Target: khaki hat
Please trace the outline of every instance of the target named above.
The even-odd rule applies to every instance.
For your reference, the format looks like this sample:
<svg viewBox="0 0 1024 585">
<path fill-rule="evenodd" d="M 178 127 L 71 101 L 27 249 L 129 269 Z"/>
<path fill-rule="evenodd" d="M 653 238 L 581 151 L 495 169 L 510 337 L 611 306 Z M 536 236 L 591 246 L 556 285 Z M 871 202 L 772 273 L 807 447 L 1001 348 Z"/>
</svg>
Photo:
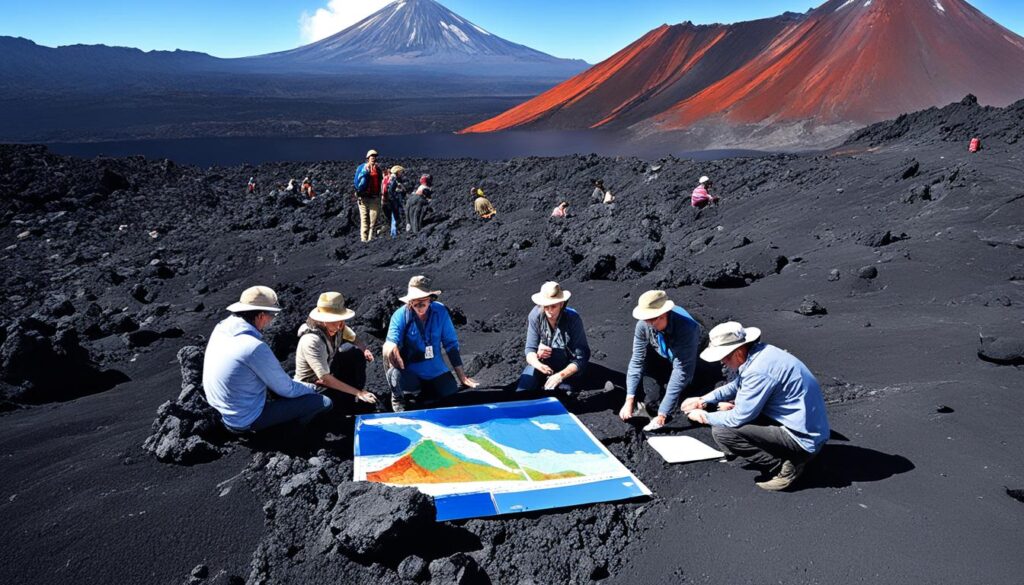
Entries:
<svg viewBox="0 0 1024 585">
<path fill-rule="evenodd" d="M 375 150 L 371 149 L 366 154 L 366 156 L 367 160 L 370 156 L 377 156 L 378 154 L 379 153 Z"/>
<path fill-rule="evenodd" d="M 244 290 L 241 294 L 239 301 L 227 307 L 226 310 L 233 312 L 259 311 L 278 312 L 281 310 L 278 304 L 278 298 L 276 293 L 268 287 L 264 286 L 254 286 Z"/>
<path fill-rule="evenodd" d="M 405 168 L 399 165 L 395 165 L 390 169 L 390 173 L 394 174 L 398 174 L 399 173 L 404 172 Z"/>
<path fill-rule="evenodd" d="M 335 292 L 327 292 L 321 294 L 318 299 L 316 308 L 310 312 L 309 317 L 320 322 L 334 322 L 343 321 L 352 318 L 355 314 L 353 310 L 345 308 L 345 299 L 342 294 Z"/>
<path fill-rule="evenodd" d="M 675 303 L 668 299 L 667 294 L 662 290 L 652 290 L 644 293 L 639 297 L 637 307 L 634 308 L 632 314 L 635 319 L 640 320 L 652 319 L 670 311 L 675 307 Z"/>
<path fill-rule="evenodd" d="M 713 362 L 720 361 L 740 346 L 757 341 L 761 334 L 761 330 L 755 327 L 744 328 L 739 322 L 727 322 L 715 326 L 709 333 L 709 346 L 699 355 L 704 361 Z"/>
<path fill-rule="evenodd" d="M 432 283 L 431 279 L 425 276 L 419 275 L 411 278 L 408 284 L 407 294 L 399 299 L 401 302 L 406 303 L 413 300 L 440 295 L 441 290 L 432 290 Z"/>
<path fill-rule="evenodd" d="M 567 301 L 571 296 L 570 292 L 562 289 L 558 282 L 550 281 L 543 284 L 539 292 L 532 295 L 531 298 L 534 303 L 540 306 L 548 306 Z"/>
</svg>

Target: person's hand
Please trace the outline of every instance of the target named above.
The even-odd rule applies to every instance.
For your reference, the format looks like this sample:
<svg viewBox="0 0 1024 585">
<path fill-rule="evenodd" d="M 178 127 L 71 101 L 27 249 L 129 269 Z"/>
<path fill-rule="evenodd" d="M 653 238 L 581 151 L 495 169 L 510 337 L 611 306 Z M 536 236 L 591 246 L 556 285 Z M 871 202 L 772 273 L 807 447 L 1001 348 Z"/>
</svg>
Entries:
<svg viewBox="0 0 1024 585">
<path fill-rule="evenodd" d="M 560 373 L 556 373 L 549 376 L 544 386 L 544 390 L 552 390 L 558 387 L 558 385 L 563 381 L 563 377 Z M 548 368 L 549 370 L 552 368 Z"/>
<path fill-rule="evenodd" d="M 685 399 L 682 403 L 680 409 L 683 413 L 688 413 L 694 410 L 703 408 L 703 404 L 700 397 L 691 397 Z"/>
<path fill-rule="evenodd" d="M 371 349 L 366 347 L 363 351 L 364 358 L 365 358 L 367 362 L 373 362 L 375 358 L 373 353 Z"/>
<path fill-rule="evenodd" d="M 696 409 L 698 410 L 693 410 L 688 413 L 687 416 L 689 420 L 702 424 L 708 425 L 707 414 L 704 410 Z"/>
<path fill-rule="evenodd" d="M 356 394 L 356 398 L 361 401 L 366 403 L 373 404 L 377 403 L 377 397 L 372 393 L 368 391 L 362 390 Z"/>
<path fill-rule="evenodd" d="M 386 358 L 392 367 L 400 370 L 404 370 L 404 362 L 401 357 L 400 352 L 396 345 L 391 352 L 387 354 Z"/>
<path fill-rule="evenodd" d="M 536 369 L 542 374 L 547 376 L 551 376 L 554 372 L 553 368 L 545 364 L 541 363 Z"/>
<path fill-rule="evenodd" d="M 718 411 L 727 411 L 735 408 L 734 402 L 720 402 L 718 405 Z"/>
<path fill-rule="evenodd" d="M 552 348 L 542 344 L 538 346 L 536 354 L 539 359 L 548 359 L 552 354 Z"/>
<path fill-rule="evenodd" d="M 619 418 L 623 421 L 627 421 L 632 418 L 634 407 L 634 398 L 627 398 L 624 404 L 619 412 Z"/>
<path fill-rule="evenodd" d="M 463 376 L 460 381 L 463 386 L 470 388 L 478 388 L 480 384 L 468 376 Z"/>
</svg>

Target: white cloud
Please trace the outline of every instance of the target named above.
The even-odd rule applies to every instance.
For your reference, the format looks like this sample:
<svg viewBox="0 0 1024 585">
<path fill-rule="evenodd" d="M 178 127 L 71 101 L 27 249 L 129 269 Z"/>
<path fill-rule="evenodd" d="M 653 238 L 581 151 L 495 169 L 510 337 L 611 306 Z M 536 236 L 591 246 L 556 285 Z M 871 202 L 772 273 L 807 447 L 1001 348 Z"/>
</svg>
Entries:
<svg viewBox="0 0 1024 585">
<path fill-rule="evenodd" d="M 554 431 L 560 430 L 560 426 L 555 423 L 543 423 L 536 420 L 530 421 L 535 425 L 543 430 Z"/>
<path fill-rule="evenodd" d="M 311 43 L 333 35 L 358 22 L 389 4 L 392 0 L 328 0 L 327 5 L 318 9 L 311 14 L 304 11 L 299 18 L 300 34 L 304 43 Z"/>
</svg>

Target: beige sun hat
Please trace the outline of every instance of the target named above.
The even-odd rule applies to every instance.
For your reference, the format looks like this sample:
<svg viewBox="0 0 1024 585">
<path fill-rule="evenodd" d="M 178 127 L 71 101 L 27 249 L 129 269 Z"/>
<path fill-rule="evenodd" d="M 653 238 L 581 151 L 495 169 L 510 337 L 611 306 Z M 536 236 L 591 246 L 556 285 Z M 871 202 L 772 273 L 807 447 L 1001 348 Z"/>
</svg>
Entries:
<svg viewBox="0 0 1024 585">
<path fill-rule="evenodd" d="M 543 284 L 539 292 L 532 295 L 531 298 L 534 303 L 540 306 L 548 306 L 567 301 L 571 296 L 570 292 L 562 289 L 558 282 L 550 281 Z"/>
<path fill-rule="evenodd" d="M 254 286 L 244 290 L 240 296 L 239 301 L 228 306 L 226 310 L 231 312 L 260 311 L 278 312 L 281 310 L 279 306 L 277 294 L 271 288 L 264 286 Z"/>
<path fill-rule="evenodd" d="M 709 333 L 709 346 L 699 355 L 704 361 L 713 362 L 720 361 L 740 346 L 757 341 L 760 337 L 761 329 L 754 327 L 744 328 L 739 322 L 727 322 L 715 326 Z"/>
<path fill-rule="evenodd" d="M 673 309 L 675 305 L 672 301 L 668 299 L 666 292 L 662 290 L 652 290 L 644 293 L 639 297 L 637 306 L 633 310 L 632 314 L 635 319 L 642 320 L 653 319 Z"/>
<path fill-rule="evenodd" d="M 408 284 L 407 294 L 399 299 L 401 302 L 406 303 L 413 300 L 440 295 L 441 290 L 432 290 L 432 282 L 430 278 L 422 275 L 418 275 L 411 278 Z"/>
<path fill-rule="evenodd" d="M 405 168 L 399 165 L 395 165 L 390 169 L 390 173 L 394 174 L 398 174 L 404 172 Z"/>
<path fill-rule="evenodd" d="M 707 176 L 701 176 L 699 180 L 699 184 L 704 184 L 710 181 L 709 177 Z"/>
<path fill-rule="evenodd" d="M 375 150 L 371 149 L 366 153 L 366 157 L 367 159 L 371 156 L 378 156 L 378 152 Z"/>
<path fill-rule="evenodd" d="M 309 313 L 309 317 L 320 322 L 334 322 L 343 321 L 352 318 L 355 314 L 355 312 L 345 307 L 345 298 L 341 293 L 335 292 L 327 292 L 320 295 L 315 309 Z"/>
</svg>

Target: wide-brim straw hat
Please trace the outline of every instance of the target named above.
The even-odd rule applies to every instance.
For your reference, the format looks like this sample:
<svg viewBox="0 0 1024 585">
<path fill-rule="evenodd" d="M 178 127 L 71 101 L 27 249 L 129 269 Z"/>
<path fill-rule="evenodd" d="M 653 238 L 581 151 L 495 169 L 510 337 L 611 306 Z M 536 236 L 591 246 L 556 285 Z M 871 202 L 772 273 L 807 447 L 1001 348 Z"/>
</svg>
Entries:
<svg viewBox="0 0 1024 585">
<path fill-rule="evenodd" d="M 228 306 L 226 310 L 233 312 L 260 311 L 277 312 L 281 311 L 275 291 L 265 286 L 254 286 L 244 290 L 240 296 L 239 301 Z"/>
<path fill-rule="evenodd" d="M 672 310 L 676 305 L 670 300 L 664 290 L 652 290 L 644 293 L 639 297 L 637 306 L 633 310 L 632 314 L 635 319 L 640 320 L 652 319 L 660 316 Z"/>
<path fill-rule="evenodd" d="M 441 290 L 432 290 L 432 283 L 431 279 L 425 276 L 419 275 L 411 278 L 408 284 L 407 293 L 404 297 L 399 297 L 400 302 L 407 303 L 412 300 L 441 295 Z"/>
<path fill-rule="evenodd" d="M 318 299 L 316 308 L 309 313 L 309 317 L 317 321 L 326 323 L 343 321 L 352 318 L 355 314 L 355 312 L 345 307 L 345 299 L 339 292 L 327 292 L 320 295 Z"/>
<path fill-rule="evenodd" d="M 739 322 L 727 322 L 715 326 L 709 333 L 709 345 L 700 355 L 701 359 L 708 362 L 715 362 L 720 361 L 740 346 L 757 341 L 760 337 L 761 329 L 754 327 L 743 327 Z"/>
<path fill-rule="evenodd" d="M 543 284 L 539 292 L 532 295 L 531 298 L 534 303 L 539 306 L 548 306 L 567 301 L 571 296 L 570 292 L 562 289 L 558 282 L 550 281 Z"/>
</svg>

